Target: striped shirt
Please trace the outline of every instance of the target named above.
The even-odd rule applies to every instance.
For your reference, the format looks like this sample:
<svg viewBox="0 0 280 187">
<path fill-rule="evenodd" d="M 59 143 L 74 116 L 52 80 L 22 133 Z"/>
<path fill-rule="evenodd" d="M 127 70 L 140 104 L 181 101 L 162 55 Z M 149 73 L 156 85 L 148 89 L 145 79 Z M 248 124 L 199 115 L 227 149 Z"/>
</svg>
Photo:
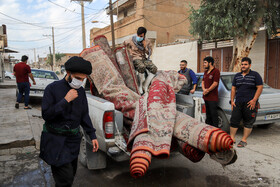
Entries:
<svg viewBox="0 0 280 187">
<path fill-rule="evenodd" d="M 242 72 L 236 74 L 233 80 L 232 86 L 235 86 L 236 88 L 236 102 L 248 102 L 254 98 L 257 88 L 256 86 L 263 85 L 263 82 L 261 77 L 258 72 L 250 70 L 249 73 L 244 76 L 243 77 Z"/>
</svg>

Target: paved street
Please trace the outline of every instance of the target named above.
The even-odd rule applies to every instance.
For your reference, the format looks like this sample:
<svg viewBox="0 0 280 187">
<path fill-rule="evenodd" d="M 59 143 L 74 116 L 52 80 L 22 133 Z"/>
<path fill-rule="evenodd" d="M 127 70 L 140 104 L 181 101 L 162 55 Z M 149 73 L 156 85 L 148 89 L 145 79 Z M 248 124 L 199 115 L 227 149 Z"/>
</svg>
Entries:
<svg viewBox="0 0 280 187">
<path fill-rule="evenodd" d="M 153 159 L 150 167 L 146 175 L 140 179 L 133 179 L 129 174 L 129 165 L 128 161 L 120 163 L 108 159 L 107 168 L 102 170 L 94 171 L 90 171 L 79 164 L 78 171 L 74 182 L 74 186 L 145 186 L 236 186 L 280 186 L 280 171 L 279 167 L 280 163 L 280 135 L 280 124 L 274 124 L 266 128 L 255 127 L 250 137 L 246 148 L 236 148 L 238 156 L 238 160 L 234 164 L 224 168 L 214 161 L 210 159 L 208 155 L 199 163 L 193 163 L 178 153 L 171 154 L 170 159 L 162 160 Z M 0 186 L 53 186 L 53 180 L 51 176 L 50 168 L 42 161 L 38 157 L 38 149 L 35 148 L 36 143 L 31 142 L 31 145 L 27 144 L 22 145 L 18 144 L 12 144 L 12 147 L 3 147 L 0 151 Z M 14 110 L 15 94 L 14 88 L 8 88 L 4 89 L 0 88 L 1 114 L 1 128 L 14 124 L 19 131 L 6 131 L 1 133 L 1 141 L 4 134 L 8 137 L 20 133 L 23 135 L 29 134 L 34 137 L 41 132 L 36 125 L 43 122 L 40 116 L 40 100 L 31 100 L 31 104 L 33 108 L 29 113 L 23 110 L 23 104 L 20 110 Z M 241 137 L 241 130 L 237 137 L 237 142 Z M 24 116 L 19 119 L 16 114 L 20 114 Z M 30 124 L 28 128 L 28 120 Z M 35 134 L 33 133 L 35 128 Z"/>
</svg>

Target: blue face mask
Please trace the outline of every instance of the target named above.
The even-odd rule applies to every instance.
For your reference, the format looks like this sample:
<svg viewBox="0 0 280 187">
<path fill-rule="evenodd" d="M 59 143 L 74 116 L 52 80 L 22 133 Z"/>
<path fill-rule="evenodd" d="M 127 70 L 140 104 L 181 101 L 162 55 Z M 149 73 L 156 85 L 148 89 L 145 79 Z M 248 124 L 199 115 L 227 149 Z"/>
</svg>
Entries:
<svg viewBox="0 0 280 187">
<path fill-rule="evenodd" d="M 142 42 L 144 38 L 136 36 L 136 41 L 138 42 Z"/>
</svg>

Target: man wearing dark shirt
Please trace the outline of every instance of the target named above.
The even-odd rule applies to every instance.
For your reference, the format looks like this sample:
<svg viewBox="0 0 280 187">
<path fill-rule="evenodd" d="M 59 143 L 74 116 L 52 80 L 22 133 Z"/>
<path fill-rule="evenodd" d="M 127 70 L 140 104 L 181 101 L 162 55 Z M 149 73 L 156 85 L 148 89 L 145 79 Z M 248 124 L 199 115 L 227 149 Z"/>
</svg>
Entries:
<svg viewBox="0 0 280 187">
<path fill-rule="evenodd" d="M 183 75 L 187 78 L 188 82 L 189 83 L 185 84 L 184 85 L 178 93 L 183 94 L 185 94 L 189 95 L 189 93 L 193 94 L 195 92 L 197 84 L 197 78 L 194 72 L 189 68 L 187 68 L 187 62 L 186 60 L 182 60 L 180 63 L 180 70 L 177 72 Z"/>
<path fill-rule="evenodd" d="M 251 59 L 245 56 L 241 61 L 241 72 L 236 74 L 233 80 L 231 92 L 231 101 L 232 115 L 230 121 L 230 135 L 235 143 L 235 135 L 237 131 L 241 121 L 243 118 L 244 130 L 242 139 L 237 146 L 240 147 L 245 147 L 247 144 L 247 139 L 252 131 L 253 124 L 256 120 L 258 105 L 258 99 L 263 89 L 263 82 L 261 76 L 256 72 L 251 70 Z"/>
<path fill-rule="evenodd" d="M 203 98 L 205 102 L 206 110 L 206 124 L 212 125 L 213 126 L 218 127 L 218 115 L 217 111 L 218 97 L 218 88 L 220 76 L 220 71 L 216 68 L 214 66 L 214 59 L 210 56 L 204 58 L 203 63 L 204 67 L 206 70 L 203 77 L 202 84 L 203 94 Z"/>
<path fill-rule="evenodd" d="M 28 76 L 29 77 L 32 79 L 34 85 L 36 85 L 36 83 L 31 72 L 30 66 L 28 65 L 27 64 L 28 57 L 24 55 L 23 55 L 21 59 L 22 62 L 19 63 L 14 66 L 14 75 L 16 76 L 16 80 L 18 89 L 18 93 L 17 100 L 15 106 L 15 108 L 19 109 L 19 103 L 21 100 L 24 92 L 24 101 L 25 105 L 24 109 L 31 109 L 30 105 L 29 107 L 28 105 L 29 101 L 30 85 Z"/>
<path fill-rule="evenodd" d="M 40 157 L 51 166 L 52 173 L 56 184 L 56 186 L 70 186 L 72 185 L 77 168 L 77 161 L 80 147 L 81 136 L 79 130 L 80 124 L 92 140 L 93 148 L 93 152 L 97 151 L 99 147 L 96 137 L 95 130 L 89 117 L 88 104 L 84 88 L 82 87 L 83 81 L 92 71 L 91 63 L 80 57 L 72 57 L 65 63 L 65 67 L 67 74 L 62 80 L 56 81 L 50 84 L 46 87 L 42 101 L 42 116 L 45 121 L 43 131 L 41 136 Z"/>
</svg>

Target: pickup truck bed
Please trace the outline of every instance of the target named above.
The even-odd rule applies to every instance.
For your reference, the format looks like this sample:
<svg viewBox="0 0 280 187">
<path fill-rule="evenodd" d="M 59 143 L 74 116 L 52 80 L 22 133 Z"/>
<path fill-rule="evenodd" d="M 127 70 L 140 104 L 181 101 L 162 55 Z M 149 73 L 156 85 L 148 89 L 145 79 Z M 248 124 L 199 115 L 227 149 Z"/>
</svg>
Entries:
<svg viewBox="0 0 280 187">
<path fill-rule="evenodd" d="M 115 110 L 114 104 L 104 99 L 92 95 L 88 93 L 87 96 L 89 108 L 89 114 L 92 121 L 93 125 L 96 130 L 96 134 L 99 144 L 99 151 L 95 153 L 92 152 L 92 145 L 91 141 L 87 135 L 82 130 L 83 138 L 81 144 L 80 156 L 80 160 L 82 164 L 90 169 L 101 169 L 106 168 L 106 159 L 108 156 L 117 162 L 127 160 L 129 159 L 129 152 L 126 151 L 126 143 L 123 136 L 124 125 L 123 124 L 123 114 L 119 111 Z M 191 96 L 178 94 L 176 97 L 176 106 L 177 110 L 182 112 L 193 117 L 195 112 L 194 113 L 195 106 L 193 98 Z M 108 130 L 106 126 L 106 115 L 112 113 L 113 117 L 112 123 L 113 131 L 113 136 L 109 138 L 107 137 L 106 132 Z"/>
</svg>

